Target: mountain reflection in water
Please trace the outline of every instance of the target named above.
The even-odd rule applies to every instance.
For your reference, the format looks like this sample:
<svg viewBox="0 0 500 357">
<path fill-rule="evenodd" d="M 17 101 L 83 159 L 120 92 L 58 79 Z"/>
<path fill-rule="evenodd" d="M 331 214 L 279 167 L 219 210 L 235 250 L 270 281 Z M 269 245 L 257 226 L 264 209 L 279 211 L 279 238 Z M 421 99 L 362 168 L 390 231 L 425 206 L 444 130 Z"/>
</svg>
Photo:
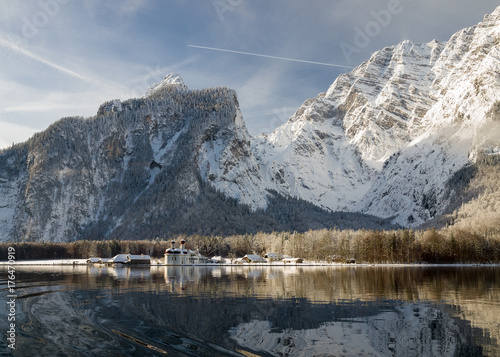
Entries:
<svg viewBox="0 0 500 357">
<path fill-rule="evenodd" d="M 44 266 L 40 267 L 17 267 L 17 347 L 14 355 L 22 356 L 325 356 L 499 356 L 500 322 L 500 268 L 494 267 L 159 267 L 136 268 L 62 267 Z M 3 338 L 0 342 L 0 356 L 12 355 Z M 7 296 L 6 281 L 2 280 L 2 303 Z M 1 328 L 7 330 L 7 320 L 2 318 Z"/>
</svg>

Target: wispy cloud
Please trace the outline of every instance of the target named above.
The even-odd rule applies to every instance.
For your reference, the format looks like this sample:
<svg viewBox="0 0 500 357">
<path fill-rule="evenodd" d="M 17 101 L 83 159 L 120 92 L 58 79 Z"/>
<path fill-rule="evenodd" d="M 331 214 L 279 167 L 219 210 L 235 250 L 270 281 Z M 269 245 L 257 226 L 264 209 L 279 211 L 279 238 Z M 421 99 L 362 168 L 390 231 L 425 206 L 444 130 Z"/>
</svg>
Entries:
<svg viewBox="0 0 500 357">
<path fill-rule="evenodd" d="M 70 76 L 91 83 L 92 79 L 86 76 L 54 62 L 54 61 L 21 47 L 18 45 L 1 38 L 0 39 L 0 45 L 16 52 L 32 59 L 36 61 L 52 68 L 60 72 Z"/>
</svg>

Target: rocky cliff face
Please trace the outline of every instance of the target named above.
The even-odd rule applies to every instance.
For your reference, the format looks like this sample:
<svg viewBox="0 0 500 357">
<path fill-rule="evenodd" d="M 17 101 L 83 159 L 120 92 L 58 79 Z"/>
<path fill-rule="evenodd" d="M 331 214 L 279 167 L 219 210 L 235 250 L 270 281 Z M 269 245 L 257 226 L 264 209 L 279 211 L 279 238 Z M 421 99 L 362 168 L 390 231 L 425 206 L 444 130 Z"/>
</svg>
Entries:
<svg viewBox="0 0 500 357">
<path fill-rule="evenodd" d="M 94 118 L 65 118 L 54 124 L 45 131 L 36 135 L 26 143 L 5 151 L 0 156 L 0 168 L 2 203 L 0 210 L 4 239 L 57 240 L 90 237 L 128 236 L 127 231 L 138 233 L 161 227 L 164 232 L 169 230 L 165 225 L 181 212 L 172 212 L 179 201 L 193 202 L 202 194 L 204 181 L 213 182 L 214 189 L 225 189 L 226 194 L 252 206 L 252 172 L 256 172 L 255 163 L 247 156 L 250 151 L 248 135 L 241 119 L 235 92 L 226 88 L 192 91 L 188 90 L 178 75 L 168 75 L 164 81 L 151 88 L 144 98 L 125 101 L 114 100 L 103 104 Z M 232 190 L 233 186 L 244 183 L 247 189 L 244 195 Z M 211 172 L 222 165 L 225 169 L 223 178 Z"/>
<path fill-rule="evenodd" d="M 498 125 L 490 114 L 500 99 L 500 7 L 494 13 L 485 17 L 484 21 L 476 26 L 460 31 L 444 44 L 435 41 L 425 44 L 417 44 L 406 41 L 398 45 L 381 50 L 350 73 L 341 75 L 326 92 L 313 99 L 306 101 L 290 120 L 270 134 L 255 138 L 251 146 L 261 166 L 266 184 L 281 193 L 299 197 L 331 210 L 354 210 L 392 218 L 394 222 L 408 226 L 418 225 L 442 213 L 454 193 L 448 183 L 455 173 L 474 160 L 477 154 L 486 150 L 492 154 L 498 151 Z"/>
</svg>

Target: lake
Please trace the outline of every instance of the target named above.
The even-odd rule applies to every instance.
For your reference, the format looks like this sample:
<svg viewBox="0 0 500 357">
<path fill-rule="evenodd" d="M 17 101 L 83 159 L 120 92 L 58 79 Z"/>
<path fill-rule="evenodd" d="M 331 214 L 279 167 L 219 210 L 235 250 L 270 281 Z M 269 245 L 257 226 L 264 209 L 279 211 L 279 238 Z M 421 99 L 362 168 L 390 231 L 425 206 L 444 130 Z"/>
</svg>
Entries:
<svg viewBox="0 0 500 357">
<path fill-rule="evenodd" d="M 245 266 L 120 268 L 81 266 L 53 266 L 23 267 L 16 266 L 15 352 L 9 348 L 5 337 L 9 327 L 7 317 L 2 314 L 0 326 L 4 333 L 0 345 L 0 356 L 283 356 L 500 356 L 500 267 L 299 267 L 253 267 Z M 7 270 L 1 266 L 1 303 L 8 306 Z"/>
</svg>

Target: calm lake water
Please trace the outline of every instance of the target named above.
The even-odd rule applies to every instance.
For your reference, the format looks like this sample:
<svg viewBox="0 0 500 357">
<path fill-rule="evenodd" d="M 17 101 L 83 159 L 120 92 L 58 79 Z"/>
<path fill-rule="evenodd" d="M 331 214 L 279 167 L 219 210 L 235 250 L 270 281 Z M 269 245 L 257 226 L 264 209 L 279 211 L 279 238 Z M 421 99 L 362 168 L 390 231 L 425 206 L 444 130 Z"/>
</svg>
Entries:
<svg viewBox="0 0 500 357">
<path fill-rule="evenodd" d="M 71 267 L 44 267 L 16 267 L 16 349 L 14 353 L 7 346 L 6 335 L 8 320 L 2 313 L 0 327 L 4 333 L 0 345 L 0 356 L 300 356 L 500 356 L 500 267 L 172 267 L 123 268 Z M 7 296 L 6 269 L 1 267 L 1 302 L 5 307 Z"/>
</svg>

